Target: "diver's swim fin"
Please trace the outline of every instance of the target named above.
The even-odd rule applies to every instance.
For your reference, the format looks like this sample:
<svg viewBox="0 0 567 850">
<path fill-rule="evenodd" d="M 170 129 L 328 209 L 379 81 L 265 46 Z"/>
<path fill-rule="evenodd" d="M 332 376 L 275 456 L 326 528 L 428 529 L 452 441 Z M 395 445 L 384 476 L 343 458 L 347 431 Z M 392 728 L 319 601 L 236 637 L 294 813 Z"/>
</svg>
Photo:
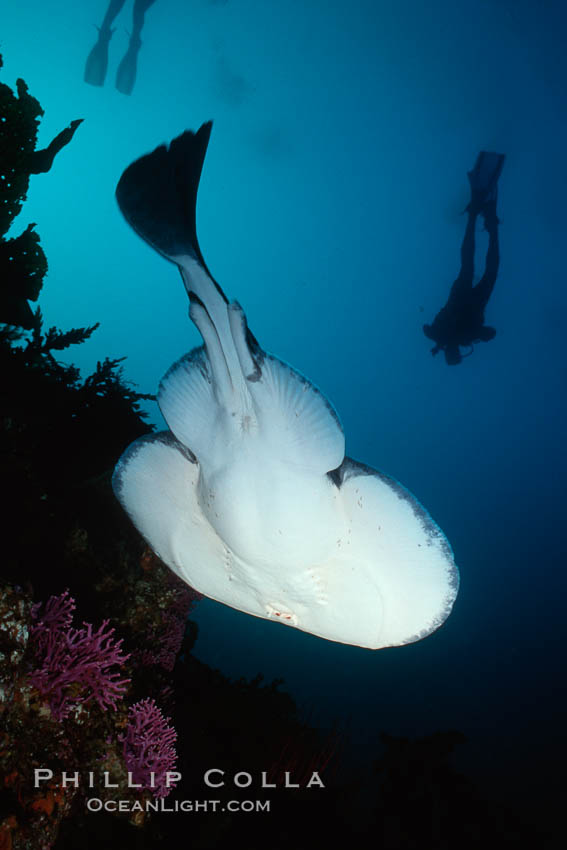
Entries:
<svg viewBox="0 0 567 850">
<path fill-rule="evenodd" d="M 482 151 L 478 156 L 474 168 L 468 172 L 468 176 L 471 188 L 471 200 L 467 208 L 468 212 L 480 213 L 487 202 L 496 202 L 497 192 L 497 185 L 503 166 L 505 158 L 504 154 Z"/>
<path fill-rule="evenodd" d="M 132 35 L 127 51 L 119 65 L 117 72 L 115 85 L 117 90 L 123 94 L 128 95 L 132 94 L 136 79 L 138 54 L 142 43 L 139 36 Z"/>
<path fill-rule="evenodd" d="M 89 84 L 95 86 L 103 86 L 107 72 L 108 60 L 108 45 L 114 31 L 112 28 L 98 28 L 99 35 L 95 45 L 89 54 L 86 62 L 84 76 L 84 81 Z"/>
</svg>

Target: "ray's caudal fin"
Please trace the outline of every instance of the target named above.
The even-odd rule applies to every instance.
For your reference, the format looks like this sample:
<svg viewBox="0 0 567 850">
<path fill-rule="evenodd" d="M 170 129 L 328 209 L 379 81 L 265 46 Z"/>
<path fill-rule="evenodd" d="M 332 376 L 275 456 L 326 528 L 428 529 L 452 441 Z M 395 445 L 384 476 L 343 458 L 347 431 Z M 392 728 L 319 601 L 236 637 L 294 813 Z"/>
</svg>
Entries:
<svg viewBox="0 0 567 850">
<path fill-rule="evenodd" d="M 190 300 L 190 315 L 203 338 L 213 373 L 215 389 L 221 402 L 229 405 L 231 396 L 245 393 L 243 378 L 254 380 L 258 370 L 254 355 L 258 350 L 257 341 L 248 328 L 242 309 L 235 303 L 229 305 L 225 294 L 209 272 L 199 246 L 196 228 L 196 206 L 199 183 L 212 128 L 210 120 L 196 132 L 186 131 L 167 146 L 163 145 L 132 163 L 123 173 L 116 190 L 117 202 L 126 220 L 141 237 L 166 258 L 178 265 Z"/>
<path fill-rule="evenodd" d="M 209 275 L 199 247 L 196 232 L 196 204 L 199 182 L 213 123 L 208 121 L 197 132 L 187 131 L 172 141 L 169 146 L 161 145 L 152 152 L 141 157 L 124 170 L 116 189 L 116 197 L 122 213 L 130 225 L 140 236 L 165 257 L 176 263 L 179 257 L 186 256 L 196 259 Z"/>
</svg>

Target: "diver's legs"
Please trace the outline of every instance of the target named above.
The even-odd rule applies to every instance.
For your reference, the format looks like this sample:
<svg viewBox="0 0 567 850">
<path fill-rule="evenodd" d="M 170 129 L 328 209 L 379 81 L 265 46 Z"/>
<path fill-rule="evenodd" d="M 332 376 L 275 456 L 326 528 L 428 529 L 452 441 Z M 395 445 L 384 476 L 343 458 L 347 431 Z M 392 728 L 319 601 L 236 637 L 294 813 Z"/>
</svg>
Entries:
<svg viewBox="0 0 567 850">
<path fill-rule="evenodd" d="M 499 253 L 498 220 L 496 214 L 496 203 L 487 205 L 483 213 L 485 221 L 485 226 L 489 236 L 489 243 L 486 258 L 485 272 L 478 284 L 474 287 L 473 291 L 478 302 L 479 307 L 484 311 L 487 303 L 492 293 L 497 277 L 499 266 Z"/>
<path fill-rule="evenodd" d="M 473 284 L 474 270 L 475 236 L 476 221 L 478 213 L 472 210 L 467 213 L 467 223 L 463 240 L 461 247 L 461 266 L 459 274 L 452 286 L 447 304 L 449 305 L 453 299 L 459 299 L 463 292 L 471 289 Z"/>
<path fill-rule="evenodd" d="M 145 13 L 157 0 L 135 0 L 133 11 L 133 34 L 137 32 L 139 36 L 143 27 Z"/>
<path fill-rule="evenodd" d="M 121 93 L 129 95 L 133 90 L 136 79 L 138 54 L 141 47 L 141 32 L 144 24 L 145 14 L 147 10 L 156 0 L 135 0 L 133 11 L 133 26 L 128 49 L 117 70 L 116 83 L 116 87 Z"/>
<path fill-rule="evenodd" d="M 114 20 L 124 5 L 125 0 L 110 0 L 103 22 L 98 31 L 99 32 L 97 42 L 90 52 L 86 62 L 84 74 L 84 81 L 91 85 L 100 86 L 104 84 L 108 63 L 108 47 L 110 39 L 114 31 L 111 27 Z"/>
<path fill-rule="evenodd" d="M 477 216 L 477 212 L 469 212 L 465 233 L 461 247 L 461 269 L 458 277 L 470 280 L 471 286 L 473 281 L 474 271 L 475 235 L 476 222 Z"/>
<path fill-rule="evenodd" d="M 103 22 L 101 26 L 101 30 L 106 30 L 110 29 L 112 24 L 124 5 L 126 0 L 110 0 Z"/>
</svg>

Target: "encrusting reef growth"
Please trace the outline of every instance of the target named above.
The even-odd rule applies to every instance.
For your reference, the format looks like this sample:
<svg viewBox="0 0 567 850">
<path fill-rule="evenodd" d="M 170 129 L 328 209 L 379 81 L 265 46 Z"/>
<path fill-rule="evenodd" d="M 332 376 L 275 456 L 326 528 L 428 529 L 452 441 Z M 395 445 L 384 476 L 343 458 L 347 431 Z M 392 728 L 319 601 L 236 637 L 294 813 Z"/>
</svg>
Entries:
<svg viewBox="0 0 567 850">
<path fill-rule="evenodd" d="M 388 848 L 478 846 L 488 831 L 496 833 L 501 847 L 513 846 L 518 834 L 543 847 L 542 840 L 508 811 L 488 804 L 445 763 L 458 737 L 439 736 L 413 743 L 385 737 L 385 754 L 372 777 L 339 785 L 335 777 L 341 730 L 324 733 L 300 719 L 293 699 L 280 688 L 281 682 L 264 683 L 262 677 L 232 681 L 191 654 L 198 627 L 187 618 L 200 596 L 177 578 L 149 550 L 115 500 L 110 483 L 115 462 L 133 440 L 151 431 L 140 403 L 153 397 L 136 391 L 124 379 L 120 360 L 105 359 L 84 379 L 75 367 L 58 361 L 59 353 L 88 340 L 99 325 L 67 330 L 44 328 L 40 309 L 29 306 L 38 299 L 48 267 L 34 223 L 13 239 L 4 238 L 26 199 L 30 175 L 49 172 L 62 148 L 72 141 L 81 120 L 72 121 L 44 150 L 35 150 L 42 108 L 22 79 L 16 82 L 17 93 L 0 83 L 0 419 L 3 536 L 0 581 L 0 850 L 99 850 L 100 846 L 154 850 L 171 846 L 277 848 L 347 845 L 354 838 Z M 270 810 L 251 811 L 240 806 L 247 801 L 269 802 Z M 306 787 L 315 770 L 327 787 Z M 217 787 L 207 787 L 202 777 L 212 767 Z M 146 810 L 146 804 L 167 804 L 170 811 Z M 103 810 L 89 811 L 88 800 L 96 800 Z M 182 773 L 182 781 L 168 780 L 167 772 Z M 47 178 L 56 187 L 56 166 Z M 300 788 L 286 788 L 286 775 Z M 125 811 L 116 811 L 115 801 L 123 801 Z M 243 786 L 233 781 L 243 771 Z"/>
</svg>

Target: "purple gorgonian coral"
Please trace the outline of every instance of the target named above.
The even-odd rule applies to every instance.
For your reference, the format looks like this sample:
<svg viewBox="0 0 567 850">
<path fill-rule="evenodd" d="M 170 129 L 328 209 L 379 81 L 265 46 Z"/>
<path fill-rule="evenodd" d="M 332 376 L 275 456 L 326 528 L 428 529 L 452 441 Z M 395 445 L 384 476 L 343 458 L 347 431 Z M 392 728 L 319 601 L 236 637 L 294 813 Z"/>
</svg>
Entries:
<svg viewBox="0 0 567 850">
<path fill-rule="evenodd" d="M 144 637 L 145 647 L 134 651 L 134 659 L 143 666 L 157 666 L 168 672 L 172 672 L 178 655 L 182 646 L 187 624 L 187 617 L 194 606 L 203 596 L 190 587 L 178 586 L 179 580 L 174 577 L 170 580 L 173 593 L 173 600 L 161 614 L 159 624 L 148 630 Z"/>
<path fill-rule="evenodd" d="M 174 744 L 177 738 L 176 730 L 169 724 L 169 718 L 165 718 L 153 699 L 147 697 L 129 708 L 129 720 L 126 732 L 122 739 L 124 746 L 124 756 L 126 767 L 131 776 L 133 783 L 151 791 L 154 797 L 162 798 L 168 795 L 175 782 L 169 780 L 168 773 L 174 771 L 177 758 Z"/>
<path fill-rule="evenodd" d="M 83 628 L 74 630 L 71 626 L 75 602 L 67 590 L 60 596 L 51 596 L 47 603 L 44 612 L 40 615 L 40 604 L 33 606 L 32 617 L 36 621 L 31 631 L 38 667 L 30 673 L 30 682 L 48 702 L 53 716 L 58 720 L 64 720 L 71 711 L 94 700 L 104 710 L 111 706 L 115 711 L 117 700 L 122 699 L 130 679 L 121 677 L 121 672 L 115 668 L 122 665 L 130 656 L 121 651 L 122 640 L 115 641 L 113 628 L 108 628 L 109 621 L 105 619 L 96 631 L 90 623 L 83 623 Z"/>
</svg>

